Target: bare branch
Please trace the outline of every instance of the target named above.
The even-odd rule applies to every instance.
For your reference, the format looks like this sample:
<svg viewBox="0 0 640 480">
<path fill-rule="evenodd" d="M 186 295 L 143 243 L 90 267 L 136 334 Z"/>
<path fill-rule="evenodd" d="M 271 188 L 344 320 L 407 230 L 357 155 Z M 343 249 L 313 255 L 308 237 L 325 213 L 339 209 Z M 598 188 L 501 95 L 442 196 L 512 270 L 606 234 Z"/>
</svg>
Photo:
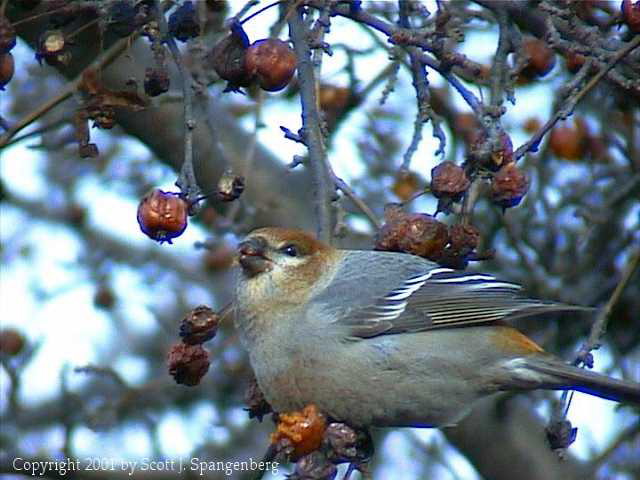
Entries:
<svg viewBox="0 0 640 480">
<path fill-rule="evenodd" d="M 335 195 L 334 185 L 331 178 L 325 143 L 317 97 L 317 81 L 311 56 L 311 50 L 309 44 L 309 30 L 303 18 L 303 11 L 300 7 L 289 18 L 290 34 L 298 60 L 298 79 L 300 87 L 303 137 L 309 150 L 309 164 L 313 173 L 316 201 L 318 238 L 326 242 L 331 242 L 334 221 L 331 204 Z"/>
</svg>

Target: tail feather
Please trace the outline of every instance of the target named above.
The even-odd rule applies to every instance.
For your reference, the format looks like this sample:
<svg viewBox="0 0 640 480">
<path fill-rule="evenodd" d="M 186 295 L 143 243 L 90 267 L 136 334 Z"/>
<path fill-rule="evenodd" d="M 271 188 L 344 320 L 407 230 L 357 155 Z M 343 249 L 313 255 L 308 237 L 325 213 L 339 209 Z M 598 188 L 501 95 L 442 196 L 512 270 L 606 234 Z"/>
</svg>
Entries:
<svg viewBox="0 0 640 480">
<path fill-rule="evenodd" d="M 541 357 L 533 356 L 526 361 L 528 369 L 542 375 L 541 384 L 536 388 L 544 388 L 560 390 L 574 390 L 593 395 L 606 399 L 640 406 L 640 383 L 615 379 L 607 376 L 570 365 L 557 360 Z"/>
</svg>

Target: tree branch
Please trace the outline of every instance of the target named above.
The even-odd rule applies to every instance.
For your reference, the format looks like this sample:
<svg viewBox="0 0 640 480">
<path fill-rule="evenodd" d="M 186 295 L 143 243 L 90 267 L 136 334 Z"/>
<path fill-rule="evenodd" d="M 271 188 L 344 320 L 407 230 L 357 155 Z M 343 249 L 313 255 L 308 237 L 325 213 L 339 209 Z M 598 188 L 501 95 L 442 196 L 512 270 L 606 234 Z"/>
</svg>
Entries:
<svg viewBox="0 0 640 480">
<path fill-rule="evenodd" d="M 330 173 L 321 119 L 316 92 L 317 88 L 317 82 L 311 57 L 311 51 L 308 41 L 309 30 L 305 24 L 302 8 L 297 8 L 289 19 L 290 34 L 298 60 L 298 78 L 300 89 L 302 116 L 302 131 L 309 153 L 309 162 L 313 176 L 315 191 L 315 204 L 318 222 L 317 226 L 318 238 L 323 241 L 330 243 L 334 224 L 332 208 L 332 202 L 335 196 L 335 189 Z"/>
</svg>

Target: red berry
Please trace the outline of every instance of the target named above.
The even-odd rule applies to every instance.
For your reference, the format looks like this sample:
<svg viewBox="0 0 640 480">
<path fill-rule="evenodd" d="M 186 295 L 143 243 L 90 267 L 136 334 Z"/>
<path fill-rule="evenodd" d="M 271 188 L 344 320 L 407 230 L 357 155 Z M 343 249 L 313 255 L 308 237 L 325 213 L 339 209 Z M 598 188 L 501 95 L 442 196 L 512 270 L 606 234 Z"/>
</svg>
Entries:
<svg viewBox="0 0 640 480">
<path fill-rule="evenodd" d="M 245 60 L 246 71 L 252 76 L 256 75 L 261 88 L 267 91 L 277 91 L 286 87 L 292 78 L 297 66 L 297 58 L 295 53 L 287 43 L 279 39 L 272 38 L 255 41 L 247 50 Z"/>
<path fill-rule="evenodd" d="M 12 78 L 14 74 L 15 70 L 14 59 L 11 53 L 0 54 L 0 90 L 4 90 L 4 88 L 9 82 Z"/>
<path fill-rule="evenodd" d="M 159 189 L 154 189 L 141 200 L 138 208 L 137 219 L 141 229 L 147 236 L 161 243 L 165 241 L 171 243 L 171 239 L 175 238 L 181 235 L 186 228 L 187 224 L 189 205 L 178 193 L 172 192 L 165 192 Z"/>
<path fill-rule="evenodd" d="M 623 0 L 621 4 L 621 8 L 624 21 L 632 32 L 636 33 L 640 33 L 640 0 L 636 0 L 635 2 L 631 0 Z"/>
</svg>

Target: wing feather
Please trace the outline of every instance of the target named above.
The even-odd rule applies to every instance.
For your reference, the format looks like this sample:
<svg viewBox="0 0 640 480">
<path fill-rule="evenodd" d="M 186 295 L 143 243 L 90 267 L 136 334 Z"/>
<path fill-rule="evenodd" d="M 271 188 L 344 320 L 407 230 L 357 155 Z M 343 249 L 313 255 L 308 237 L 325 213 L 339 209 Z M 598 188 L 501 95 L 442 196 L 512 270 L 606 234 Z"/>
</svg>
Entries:
<svg viewBox="0 0 640 480">
<path fill-rule="evenodd" d="M 547 312 L 589 310 L 581 307 L 532 299 L 522 295 L 519 285 L 500 280 L 491 275 L 480 273 L 455 271 L 410 255 L 387 252 L 351 251 L 348 260 L 336 276 L 333 287 L 320 299 L 329 309 L 336 310 L 336 323 L 348 328 L 349 336 L 365 338 L 386 334 L 426 331 L 430 329 L 482 324 Z M 364 259 L 377 262 L 366 269 L 361 268 Z M 353 285 L 361 286 L 354 292 Z M 396 285 L 390 291 L 388 285 Z"/>
</svg>

